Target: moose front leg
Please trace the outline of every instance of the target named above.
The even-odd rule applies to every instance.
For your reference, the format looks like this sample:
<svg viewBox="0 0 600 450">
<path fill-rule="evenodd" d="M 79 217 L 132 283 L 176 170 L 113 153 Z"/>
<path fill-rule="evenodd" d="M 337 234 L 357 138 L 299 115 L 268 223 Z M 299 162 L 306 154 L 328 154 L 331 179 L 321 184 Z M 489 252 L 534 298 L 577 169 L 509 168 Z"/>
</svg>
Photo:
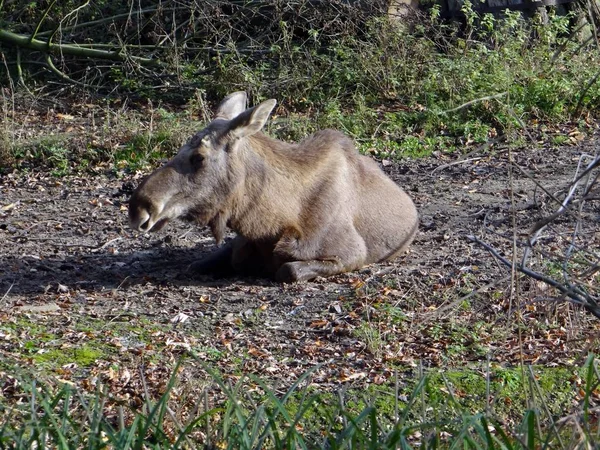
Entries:
<svg viewBox="0 0 600 450">
<path fill-rule="evenodd" d="M 234 271 L 232 266 L 233 242 L 230 241 L 210 254 L 192 263 L 188 268 L 188 272 L 197 275 L 209 275 L 224 276 L 233 274 Z"/>
<path fill-rule="evenodd" d="M 197 261 L 190 266 L 189 271 L 198 274 L 209 274 L 219 276 L 227 276 L 235 274 L 244 275 L 263 275 L 274 272 L 273 267 L 272 259 L 273 244 L 259 244 L 249 241 L 240 235 L 236 237 L 214 252 Z"/>
<path fill-rule="evenodd" d="M 320 276 L 325 277 L 344 272 L 350 269 L 339 260 L 309 260 L 305 261 L 296 261 L 284 263 L 277 271 L 275 275 L 276 280 L 280 282 L 290 282 L 310 280 Z"/>
</svg>

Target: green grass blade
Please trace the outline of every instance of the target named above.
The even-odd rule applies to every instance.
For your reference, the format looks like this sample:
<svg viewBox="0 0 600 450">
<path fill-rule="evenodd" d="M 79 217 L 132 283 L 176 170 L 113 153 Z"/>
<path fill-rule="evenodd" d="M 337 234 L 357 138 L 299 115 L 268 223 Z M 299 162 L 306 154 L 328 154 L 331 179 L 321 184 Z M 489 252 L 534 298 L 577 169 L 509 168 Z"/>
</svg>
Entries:
<svg viewBox="0 0 600 450">
<path fill-rule="evenodd" d="M 525 415 L 524 421 L 526 428 L 526 444 L 528 450 L 535 450 L 536 425 L 536 416 L 534 411 L 528 410 Z"/>
<path fill-rule="evenodd" d="M 56 397 L 50 404 L 44 397 L 40 401 L 40 405 L 44 412 L 43 418 L 48 430 L 53 436 L 57 446 L 62 449 L 66 449 L 70 448 L 68 440 L 60 426 L 55 415 L 54 408 L 50 405 L 55 404 Z"/>
<path fill-rule="evenodd" d="M 352 440 L 356 433 L 361 433 L 360 425 L 367 420 L 370 416 L 373 407 L 366 407 L 356 418 L 348 417 L 348 424 L 342 432 L 338 434 L 336 441 L 338 448 L 342 447 L 342 444 L 349 440 L 352 441 Z M 340 413 L 345 414 L 345 412 L 343 411 Z"/>
<path fill-rule="evenodd" d="M 202 414 L 195 418 L 190 422 L 186 426 L 181 432 L 177 439 L 173 444 L 173 448 L 179 448 L 185 437 L 191 433 L 197 426 L 205 421 L 212 416 L 214 416 L 222 413 L 226 410 L 222 407 L 218 407 L 212 409 L 208 411 L 203 412 Z"/>
<path fill-rule="evenodd" d="M 488 450 L 495 450 L 496 448 L 495 439 L 493 438 L 491 433 L 489 429 L 489 424 L 486 417 L 482 415 L 480 419 L 481 423 L 481 427 L 483 430 L 483 436 L 487 445 Z"/>
<path fill-rule="evenodd" d="M 427 377 L 424 375 L 420 377 L 416 387 L 413 390 L 405 408 L 403 408 L 401 416 L 398 421 L 398 425 L 401 429 L 403 427 L 413 406 L 420 397 L 426 386 Z"/>
<path fill-rule="evenodd" d="M 375 449 L 378 447 L 379 435 L 379 426 L 377 418 L 377 412 L 375 408 L 372 408 L 370 415 L 370 441 L 369 445 L 371 449 Z"/>
</svg>

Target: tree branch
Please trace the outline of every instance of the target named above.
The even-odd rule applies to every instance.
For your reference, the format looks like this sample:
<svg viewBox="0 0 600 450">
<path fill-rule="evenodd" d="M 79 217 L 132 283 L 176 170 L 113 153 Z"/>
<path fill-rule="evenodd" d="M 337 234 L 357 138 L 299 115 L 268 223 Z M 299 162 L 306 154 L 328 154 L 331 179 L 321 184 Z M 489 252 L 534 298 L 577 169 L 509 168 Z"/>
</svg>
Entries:
<svg viewBox="0 0 600 450">
<path fill-rule="evenodd" d="M 149 66 L 161 64 L 158 60 L 127 55 L 116 51 L 109 51 L 80 47 L 74 44 L 56 44 L 35 39 L 22 35 L 16 34 L 6 30 L 0 29 L 0 41 L 20 48 L 25 48 L 38 51 L 45 53 L 49 52 L 57 52 L 74 56 L 78 56 L 88 58 L 93 58 L 123 62 L 129 59 L 141 65 Z"/>
<path fill-rule="evenodd" d="M 81 82 L 80 82 L 71 78 L 67 75 L 58 69 L 54 64 L 49 54 L 47 54 L 45 58 L 47 66 L 50 70 L 62 79 L 72 84 L 78 85 L 84 87 L 89 87 L 91 86 Z"/>
<path fill-rule="evenodd" d="M 120 19 L 126 18 L 130 16 L 130 12 L 119 14 L 112 16 L 103 18 L 87 22 L 80 23 L 67 27 L 63 27 L 61 30 L 63 33 L 72 31 L 81 28 L 89 28 L 97 25 L 101 25 L 107 23 L 113 22 Z M 142 14 L 154 12 L 158 12 L 158 8 L 149 8 L 136 11 L 138 14 Z M 54 33 L 54 29 L 49 31 L 44 31 L 37 34 L 39 36 L 48 36 Z M 184 7 L 171 7 L 169 8 L 161 8 L 161 11 L 165 11 L 176 10 L 184 9 Z"/>
<path fill-rule="evenodd" d="M 508 94 L 507 90 L 504 92 L 500 93 L 475 99 L 467 102 L 457 107 L 444 111 L 442 112 L 445 113 L 455 112 L 478 102 L 485 101 L 500 98 Z"/>
<path fill-rule="evenodd" d="M 468 235 L 467 239 L 472 242 L 476 243 L 483 247 L 489 252 L 498 260 L 508 267 L 512 269 L 513 267 L 520 272 L 532 278 L 542 282 L 556 289 L 569 298 L 575 303 L 582 306 L 596 317 L 600 319 L 600 308 L 596 299 L 590 295 L 575 287 L 568 287 L 551 278 L 534 271 L 525 267 L 520 264 L 514 264 L 499 254 L 498 251 L 488 244 L 480 240 L 472 235 Z"/>
</svg>

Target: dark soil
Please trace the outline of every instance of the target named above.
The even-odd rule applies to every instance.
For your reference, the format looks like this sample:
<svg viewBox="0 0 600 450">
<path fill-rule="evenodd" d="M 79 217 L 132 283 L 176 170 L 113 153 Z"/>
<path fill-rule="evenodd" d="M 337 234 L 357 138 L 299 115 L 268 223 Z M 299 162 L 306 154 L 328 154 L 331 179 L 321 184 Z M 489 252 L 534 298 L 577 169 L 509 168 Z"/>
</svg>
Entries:
<svg viewBox="0 0 600 450">
<path fill-rule="evenodd" d="M 509 365 L 523 362 L 558 366 L 582 361 L 589 351 L 598 351 L 599 321 L 578 307 L 556 299 L 557 293 L 543 284 L 521 276 L 511 294 L 510 271 L 480 246 L 469 241 L 467 235 L 477 235 L 511 260 L 514 235 L 522 243 L 533 223 L 559 209 L 548 193 L 562 199 L 575 174 L 580 155 L 597 151 L 597 141 L 580 146 L 513 150 L 498 148 L 458 161 L 442 155 L 415 161 L 383 162 L 385 171 L 414 198 L 421 215 L 421 228 L 409 254 L 391 262 L 369 266 L 358 272 L 285 286 L 266 279 L 191 277 L 185 271 L 190 263 L 215 248 L 209 232 L 176 222 L 157 234 L 144 235 L 132 231 L 127 224 L 127 200 L 142 175 L 52 177 L 45 172 L 15 173 L 0 177 L 0 323 L 5 325 L 0 336 L 0 358 L 7 373 L 25 368 L 53 373 L 83 385 L 99 374 L 111 381 L 111 370 L 120 371 L 114 382 L 127 370 L 136 375 L 140 366 L 155 368 L 153 380 L 164 382 L 180 354 L 195 354 L 194 362 L 207 361 L 229 376 L 252 373 L 289 383 L 310 367 L 322 363 L 313 381 L 329 387 L 348 381 L 382 383 L 389 379 L 394 369 L 407 370 L 421 361 L 424 366 L 457 366 L 490 359 Z M 580 214 L 566 214 L 549 226 L 529 264 L 545 274 L 562 257 L 579 219 L 578 246 L 597 252 L 600 242 L 599 201 L 588 201 Z M 38 355 L 86 345 L 101 350 L 101 356 L 88 364 L 77 359 L 59 363 L 41 359 Z M 201 385 L 194 363 L 185 375 Z M 509 158 L 514 160 L 511 181 Z M 34 351 L 25 343 L 35 342 Z M 40 333 L 50 336 L 41 341 Z"/>
</svg>

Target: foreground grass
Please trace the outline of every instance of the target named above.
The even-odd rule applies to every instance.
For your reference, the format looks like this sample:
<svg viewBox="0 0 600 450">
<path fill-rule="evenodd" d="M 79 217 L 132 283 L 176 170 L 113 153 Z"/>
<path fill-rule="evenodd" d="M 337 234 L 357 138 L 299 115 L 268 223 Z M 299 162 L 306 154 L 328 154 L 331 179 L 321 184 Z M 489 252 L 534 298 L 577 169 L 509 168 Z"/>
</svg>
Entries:
<svg viewBox="0 0 600 450">
<path fill-rule="evenodd" d="M 375 395 L 361 395 L 351 390 L 340 390 L 337 396 L 316 391 L 310 381 L 319 367 L 305 373 L 285 392 L 278 391 L 259 378 L 243 377 L 233 383 L 206 368 L 211 387 L 195 400 L 196 406 L 192 411 L 182 411 L 180 374 L 184 365 L 175 366 L 162 395 L 155 397 L 145 388 L 143 404 L 117 403 L 100 383 L 91 394 L 64 384 L 6 377 L 4 386 L 5 398 L 0 404 L 0 448 L 108 448 L 119 449 L 142 448 L 195 448 L 284 449 L 295 448 L 360 449 L 433 448 L 444 447 L 527 449 L 542 448 L 592 448 L 598 444 L 597 406 L 600 377 L 597 360 L 591 355 L 583 367 L 577 370 L 571 388 L 573 394 L 558 413 L 551 413 L 548 399 L 553 397 L 552 386 L 544 384 L 531 368 L 519 369 L 524 376 L 520 383 L 528 401 L 514 421 L 505 421 L 496 414 L 492 370 L 473 378 L 484 387 L 461 393 L 454 374 L 441 372 L 415 376 L 411 389 L 405 393 L 397 377 L 390 390 Z M 485 400 L 488 406 L 481 408 L 481 400 Z"/>
</svg>

